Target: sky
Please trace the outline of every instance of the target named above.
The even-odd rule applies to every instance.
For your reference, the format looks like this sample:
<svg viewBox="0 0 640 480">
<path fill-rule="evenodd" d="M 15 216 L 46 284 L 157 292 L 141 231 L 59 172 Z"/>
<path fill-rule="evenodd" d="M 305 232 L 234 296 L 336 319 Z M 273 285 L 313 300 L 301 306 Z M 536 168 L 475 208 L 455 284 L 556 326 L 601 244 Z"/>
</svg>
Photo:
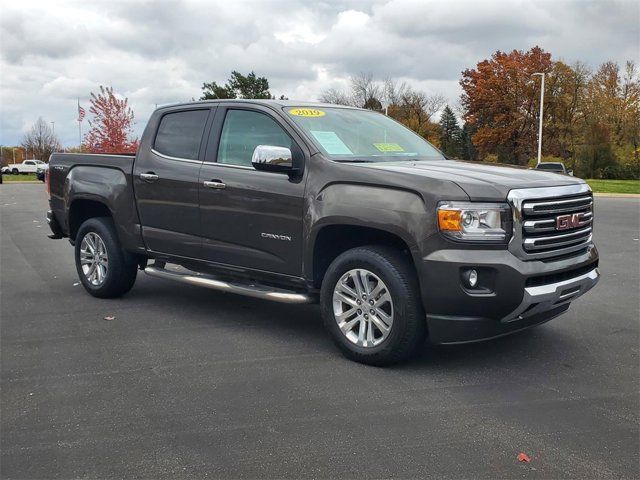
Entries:
<svg viewBox="0 0 640 480">
<path fill-rule="evenodd" d="M 594 68 L 608 59 L 623 64 L 627 59 L 640 63 L 640 2 L 636 0 L 557 0 L 553 1 L 417 0 L 233 0 L 211 1 L 183 0 L 133 1 L 0 0 L 0 145 L 17 145 L 39 116 L 51 123 L 64 146 L 78 145 L 77 100 L 88 112 L 90 91 L 97 92 L 100 85 L 111 85 L 120 96 L 127 97 L 135 113 L 135 134 L 140 135 L 154 106 L 199 98 L 203 81 L 224 83 L 232 70 L 268 77 L 271 92 L 295 100 L 314 101 L 327 88 L 347 88 L 349 76 L 364 72 L 380 79 L 390 77 L 432 94 L 443 94 L 452 106 L 459 104 L 461 72 L 498 51 L 527 50 L 536 44 L 568 64 L 580 61 Z"/>
</svg>

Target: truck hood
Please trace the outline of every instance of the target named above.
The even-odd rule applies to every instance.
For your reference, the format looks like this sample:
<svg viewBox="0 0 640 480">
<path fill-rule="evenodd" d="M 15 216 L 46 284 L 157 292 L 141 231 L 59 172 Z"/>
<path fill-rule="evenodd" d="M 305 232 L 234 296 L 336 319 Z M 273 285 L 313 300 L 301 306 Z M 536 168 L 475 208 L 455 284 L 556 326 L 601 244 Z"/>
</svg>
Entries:
<svg viewBox="0 0 640 480">
<path fill-rule="evenodd" d="M 584 181 L 570 176 L 513 166 L 484 164 L 475 162 L 471 162 L 448 160 L 440 161 L 411 161 L 357 164 L 364 167 L 428 178 L 437 180 L 454 182 L 463 189 L 472 200 L 485 201 L 505 200 L 509 191 L 513 189 L 558 186 L 584 183 Z"/>
</svg>

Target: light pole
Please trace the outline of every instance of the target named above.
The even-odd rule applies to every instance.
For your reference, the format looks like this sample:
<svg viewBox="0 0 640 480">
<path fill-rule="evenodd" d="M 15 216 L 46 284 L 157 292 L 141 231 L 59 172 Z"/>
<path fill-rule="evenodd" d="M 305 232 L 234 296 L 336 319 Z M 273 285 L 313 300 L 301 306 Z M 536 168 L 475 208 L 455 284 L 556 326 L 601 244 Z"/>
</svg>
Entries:
<svg viewBox="0 0 640 480">
<path fill-rule="evenodd" d="M 541 73 L 533 73 L 533 76 L 541 76 L 541 86 L 540 103 L 539 124 L 538 141 L 538 145 L 537 164 L 539 165 L 541 162 L 542 135 L 543 117 L 544 94 L 545 86 L 545 72 Z"/>
</svg>

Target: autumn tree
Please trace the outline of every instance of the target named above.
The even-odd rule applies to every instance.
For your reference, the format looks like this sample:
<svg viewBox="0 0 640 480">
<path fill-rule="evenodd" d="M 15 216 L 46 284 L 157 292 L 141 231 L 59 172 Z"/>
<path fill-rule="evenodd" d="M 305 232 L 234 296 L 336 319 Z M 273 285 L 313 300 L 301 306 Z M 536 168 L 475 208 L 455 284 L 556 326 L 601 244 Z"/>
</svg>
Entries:
<svg viewBox="0 0 640 480">
<path fill-rule="evenodd" d="M 207 83 L 203 83 L 203 94 L 199 100 L 222 99 L 233 99 L 237 98 L 246 99 L 272 99 L 274 98 L 269 91 L 269 83 L 266 77 L 258 77 L 253 71 L 245 76 L 234 70 L 225 85 L 219 85 L 215 82 Z"/>
<path fill-rule="evenodd" d="M 138 138 L 132 139 L 134 114 L 126 98 L 122 99 L 117 98 L 112 87 L 106 87 L 100 86 L 100 94 L 91 93 L 90 101 L 91 105 L 89 112 L 94 116 L 89 121 L 90 128 L 84 138 L 83 149 L 93 153 L 134 153 L 138 146 Z"/>
<path fill-rule="evenodd" d="M 532 75 L 538 72 L 549 72 L 552 66 L 551 55 L 537 46 L 526 52 L 515 50 L 509 53 L 498 51 L 489 59 L 479 62 L 475 69 L 466 69 L 460 82 L 463 91 L 461 102 L 465 112 L 463 119 L 476 129 L 473 140 L 481 156 L 491 153 L 497 154 L 504 162 L 525 165 L 535 150 L 537 132 L 536 125 L 538 104 L 537 100 L 540 86 Z"/>
<path fill-rule="evenodd" d="M 49 157 L 53 152 L 58 151 L 62 148 L 58 139 L 46 121 L 39 117 L 28 132 L 24 135 L 21 146 L 35 158 L 44 161 L 48 161 Z"/>
<path fill-rule="evenodd" d="M 432 95 L 413 89 L 405 83 L 400 84 L 391 79 L 387 79 L 382 82 L 376 81 L 371 74 L 360 73 L 349 78 L 350 90 L 329 89 L 322 92 L 319 98 L 321 102 L 346 105 L 378 111 L 386 111 L 388 115 L 437 145 L 439 141 L 439 127 L 430 120 L 435 113 L 441 109 L 445 102 L 444 96 L 438 94 Z"/>
</svg>

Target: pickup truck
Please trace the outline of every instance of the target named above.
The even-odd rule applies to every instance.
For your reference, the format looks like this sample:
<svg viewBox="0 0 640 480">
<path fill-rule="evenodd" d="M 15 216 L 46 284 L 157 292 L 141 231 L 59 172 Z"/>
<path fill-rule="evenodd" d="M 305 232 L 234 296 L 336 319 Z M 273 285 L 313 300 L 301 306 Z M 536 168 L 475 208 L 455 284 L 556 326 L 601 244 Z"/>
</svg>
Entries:
<svg viewBox="0 0 640 480">
<path fill-rule="evenodd" d="M 348 358 L 365 363 L 384 366 L 407 358 L 421 346 L 426 336 L 433 343 L 458 343 L 478 341 L 504 335 L 546 322 L 568 310 L 570 303 L 593 287 L 599 279 L 598 253 L 592 240 L 593 200 L 589 186 L 577 178 L 540 171 L 450 160 L 424 139 L 388 117 L 372 111 L 334 105 L 270 100 L 220 100 L 188 103 L 159 108 L 150 117 L 136 155 L 52 154 L 47 179 L 51 209 L 47 215 L 53 238 L 68 237 L 75 250 L 76 270 L 87 293 L 100 298 L 121 296 L 133 287 L 138 269 L 154 277 L 290 304 L 319 302 L 322 318 L 335 343 Z"/>
<path fill-rule="evenodd" d="M 3 173 L 10 173 L 15 175 L 22 174 L 33 173 L 37 173 L 38 169 L 43 169 L 46 165 L 46 163 L 40 160 L 31 159 L 29 160 L 25 160 L 21 163 L 10 164 L 2 168 Z"/>
<path fill-rule="evenodd" d="M 565 167 L 564 163 L 560 162 L 539 162 L 535 168 L 538 170 L 544 170 L 550 172 L 562 174 L 569 175 L 573 176 L 573 170 Z"/>
</svg>

